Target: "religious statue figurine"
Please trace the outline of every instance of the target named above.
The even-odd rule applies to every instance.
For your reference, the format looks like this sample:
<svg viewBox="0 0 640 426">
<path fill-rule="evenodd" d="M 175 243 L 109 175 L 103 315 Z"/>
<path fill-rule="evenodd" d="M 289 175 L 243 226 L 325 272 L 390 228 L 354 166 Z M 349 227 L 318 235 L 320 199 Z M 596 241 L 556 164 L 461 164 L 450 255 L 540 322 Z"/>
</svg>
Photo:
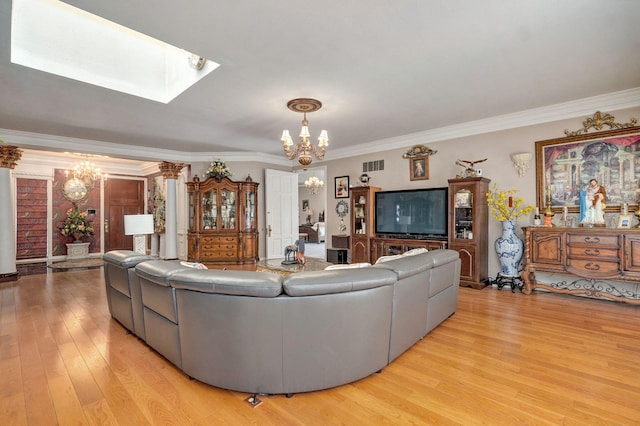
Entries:
<svg viewBox="0 0 640 426">
<path fill-rule="evenodd" d="M 590 179 L 589 184 L 580 190 L 580 225 L 605 226 L 604 215 L 604 211 L 606 207 L 606 191 L 604 186 L 598 184 L 597 179 Z"/>
</svg>

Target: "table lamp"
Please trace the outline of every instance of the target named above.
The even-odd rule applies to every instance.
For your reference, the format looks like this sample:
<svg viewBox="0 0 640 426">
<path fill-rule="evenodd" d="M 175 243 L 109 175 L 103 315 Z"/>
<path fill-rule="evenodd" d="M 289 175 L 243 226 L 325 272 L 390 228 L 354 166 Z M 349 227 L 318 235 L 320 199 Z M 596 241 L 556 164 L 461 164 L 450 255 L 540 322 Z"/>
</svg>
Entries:
<svg viewBox="0 0 640 426">
<path fill-rule="evenodd" d="M 124 215 L 124 221 L 125 235 L 133 235 L 133 252 L 141 254 L 146 254 L 146 235 L 154 233 L 154 229 L 153 214 L 138 214 L 136 215 Z"/>
</svg>

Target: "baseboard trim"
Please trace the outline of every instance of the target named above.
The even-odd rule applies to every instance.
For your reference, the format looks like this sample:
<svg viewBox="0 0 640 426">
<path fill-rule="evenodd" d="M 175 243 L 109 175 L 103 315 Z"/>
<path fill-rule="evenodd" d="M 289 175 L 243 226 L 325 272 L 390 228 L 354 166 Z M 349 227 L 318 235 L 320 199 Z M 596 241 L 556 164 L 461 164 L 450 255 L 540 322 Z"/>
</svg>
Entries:
<svg viewBox="0 0 640 426">
<path fill-rule="evenodd" d="M 1 274 L 0 275 L 0 282 L 4 282 L 17 281 L 18 279 L 18 272 L 13 272 L 15 273 Z"/>
</svg>

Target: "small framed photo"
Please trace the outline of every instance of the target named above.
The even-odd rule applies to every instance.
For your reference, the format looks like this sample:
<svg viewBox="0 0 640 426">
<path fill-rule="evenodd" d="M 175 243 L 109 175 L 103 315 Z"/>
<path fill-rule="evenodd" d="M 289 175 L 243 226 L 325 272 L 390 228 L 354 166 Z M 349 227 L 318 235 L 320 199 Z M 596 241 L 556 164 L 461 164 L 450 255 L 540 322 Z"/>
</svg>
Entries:
<svg viewBox="0 0 640 426">
<path fill-rule="evenodd" d="M 470 208 L 472 203 L 471 193 L 470 191 L 466 191 L 462 190 L 464 191 L 460 191 L 455 194 L 455 207 L 460 208 Z"/>
<path fill-rule="evenodd" d="M 618 224 L 618 228 L 631 228 L 632 216 L 630 215 L 620 215 L 619 218 Z"/>
<path fill-rule="evenodd" d="M 349 176 L 334 177 L 335 187 L 335 198 L 349 198 Z"/>
<path fill-rule="evenodd" d="M 421 180 L 425 180 L 429 179 L 428 160 L 429 156 L 425 156 L 421 157 L 415 157 L 410 159 L 410 181 Z"/>
<path fill-rule="evenodd" d="M 302 210 L 305 211 L 308 209 L 309 205 L 309 200 L 302 200 Z"/>
</svg>

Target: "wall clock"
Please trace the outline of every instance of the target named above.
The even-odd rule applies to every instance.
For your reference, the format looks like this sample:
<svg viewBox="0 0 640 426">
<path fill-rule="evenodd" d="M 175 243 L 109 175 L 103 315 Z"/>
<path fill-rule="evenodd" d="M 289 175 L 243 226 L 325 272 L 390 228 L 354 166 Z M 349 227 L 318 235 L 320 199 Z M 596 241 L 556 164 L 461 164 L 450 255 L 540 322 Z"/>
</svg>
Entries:
<svg viewBox="0 0 640 426">
<path fill-rule="evenodd" d="M 343 217 L 347 214 L 349 209 L 348 204 L 346 201 L 342 200 L 337 203 L 336 208 L 336 212 L 338 216 Z"/>
</svg>

